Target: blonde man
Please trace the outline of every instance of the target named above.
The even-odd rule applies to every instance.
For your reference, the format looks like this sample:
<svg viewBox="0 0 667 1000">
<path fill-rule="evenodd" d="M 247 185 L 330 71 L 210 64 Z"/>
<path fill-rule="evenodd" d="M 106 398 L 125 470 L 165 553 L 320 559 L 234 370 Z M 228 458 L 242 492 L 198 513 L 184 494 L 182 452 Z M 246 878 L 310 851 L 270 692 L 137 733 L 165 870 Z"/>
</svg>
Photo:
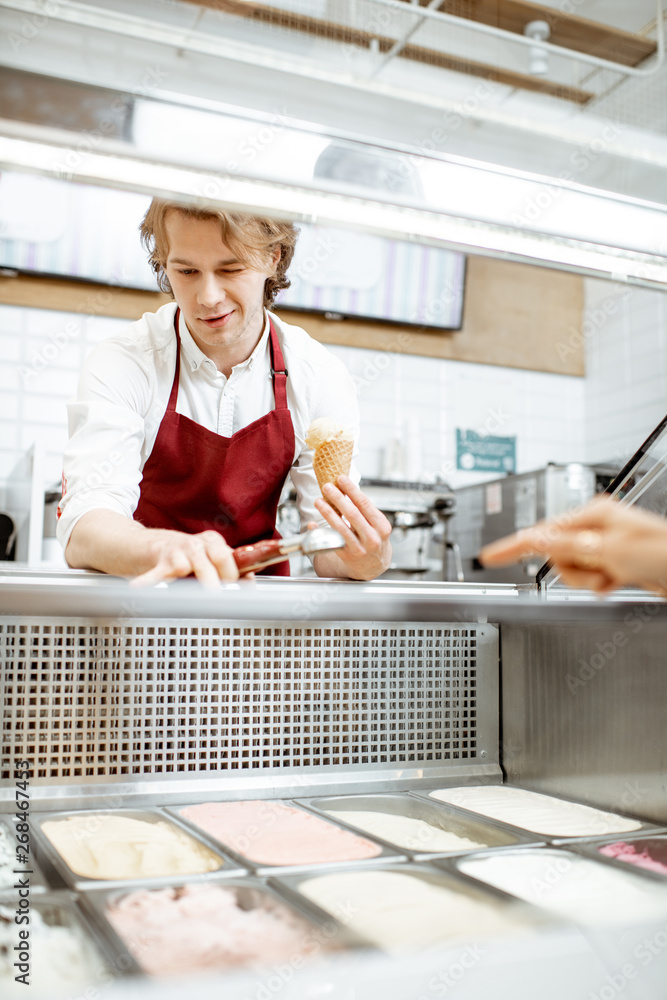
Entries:
<svg viewBox="0 0 667 1000">
<path fill-rule="evenodd" d="M 303 527 L 319 516 L 342 533 L 345 549 L 313 557 L 318 575 L 370 580 L 387 569 L 391 556 L 389 523 L 348 476 L 324 488 L 335 509 L 321 498 L 305 436 L 312 419 L 329 417 L 358 431 L 358 410 L 351 378 L 339 361 L 300 328 L 283 323 L 269 309 L 278 291 L 290 284 L 286 276 L 298 233 L 291 224 L 245 215 L 208 211 L 154 199 L 142 223 L 140 233 L 161 287 L 175 299 L 99 345 L 86 362 L 76 398 L 69 405 L 70 440 L 64 456 L 64 495 L 60 504 L 58 533 L 69 565 L 135 578 L 141 584 L 193 575 L 207 585 L 238 576 L 230 548 L 275 536 L 277 503 L 287 476 L 291 476 Z M 270 572 L 287 573 L 286 563 Z"/>
</svg>

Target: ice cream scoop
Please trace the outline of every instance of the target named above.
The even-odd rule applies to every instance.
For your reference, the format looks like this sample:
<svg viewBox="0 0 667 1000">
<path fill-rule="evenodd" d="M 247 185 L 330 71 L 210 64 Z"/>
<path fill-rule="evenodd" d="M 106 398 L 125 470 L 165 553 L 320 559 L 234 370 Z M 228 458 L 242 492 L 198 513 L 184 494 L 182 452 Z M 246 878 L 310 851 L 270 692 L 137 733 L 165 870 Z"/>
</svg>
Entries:
<svg viewBox="0 0 667 1000">
<path fill-rule="evenodd" d="M 327 526 L 318 526 L 300 534 L 286 538 L 268 539 L 249 545 L 240 547 L 233 550 L 234 559 L 241 575 L 261 569 L 267 566 L 282 562 L 291 554 L 298 552 L 308 555 L 312 555 L 319 552 L 336 550 L 344 547 L 345 541 L 337 531 Z"/>
</svg>

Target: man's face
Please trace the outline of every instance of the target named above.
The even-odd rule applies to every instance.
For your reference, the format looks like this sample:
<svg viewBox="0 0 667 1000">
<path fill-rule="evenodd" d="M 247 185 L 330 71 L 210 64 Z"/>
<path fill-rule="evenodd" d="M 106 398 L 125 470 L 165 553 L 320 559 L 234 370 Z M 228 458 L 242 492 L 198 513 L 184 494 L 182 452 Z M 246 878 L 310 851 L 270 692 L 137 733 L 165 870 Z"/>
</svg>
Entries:
<svg viewBox="0 0 667 1000">
<path fill-rule="evenodd" d="M 215 219 L 199 219 L 188 216 L 177 209 L 170 209 L 165 218 L 169 252 L 164 269 L 189 330 L 200 349 L 214 361 L 224 361 L 227 355 L 232 355 L 235 364 L 251 354 L 261 335 L 263 327 L 263 295 L 265 280 L 274 273 L 274 266 L 267 265 L 266 271 L 252 269 L 238 261 L 222 240 L 219 221 Z"/>
</svg>

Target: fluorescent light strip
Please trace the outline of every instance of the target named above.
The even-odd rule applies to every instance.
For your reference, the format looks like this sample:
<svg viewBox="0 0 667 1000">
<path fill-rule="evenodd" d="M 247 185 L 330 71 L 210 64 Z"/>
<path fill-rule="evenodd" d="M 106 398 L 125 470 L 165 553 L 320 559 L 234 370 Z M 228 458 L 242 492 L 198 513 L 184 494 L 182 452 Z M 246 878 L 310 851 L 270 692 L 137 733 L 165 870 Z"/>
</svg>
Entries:
<svg viewBox="0 0 667 1000">
<path fill-rule="evenodd" d="M 202 202 L 225 208 L 242 208 L 253 213 L 273 215 L 300 221 L 353 228 L 393 238 L 443 245 L 474 252 L 502 254 L 513 257 L 649 285 L 667 285 L 667 258 L 546 236 L 454 217 L 449 215 L 292 185 L 238 176 L 232 177 L 105 152 L 78 150 L 66 145 L 0 135 L 0 168 L 19 169 L 78 182 L 136 191 L 168 198 Z"/>
</svg>

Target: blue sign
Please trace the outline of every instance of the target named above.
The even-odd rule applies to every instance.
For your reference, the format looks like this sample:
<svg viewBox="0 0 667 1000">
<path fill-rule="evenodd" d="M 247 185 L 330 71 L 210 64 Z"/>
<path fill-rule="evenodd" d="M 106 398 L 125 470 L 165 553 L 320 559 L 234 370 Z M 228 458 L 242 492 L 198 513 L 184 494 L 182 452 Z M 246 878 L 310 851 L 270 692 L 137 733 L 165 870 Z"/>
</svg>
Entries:
<svg viewBox="0 0 667 1000">
<path fill-rule="evenodd" d="M 500 437 L 480 434 L 472 430 L 464 430 L 457 428 L 456 433 L 457 469 L 465 471 L 493 472 L 503 474 L 516 472 L 516 437 Z"/>
</svg>

